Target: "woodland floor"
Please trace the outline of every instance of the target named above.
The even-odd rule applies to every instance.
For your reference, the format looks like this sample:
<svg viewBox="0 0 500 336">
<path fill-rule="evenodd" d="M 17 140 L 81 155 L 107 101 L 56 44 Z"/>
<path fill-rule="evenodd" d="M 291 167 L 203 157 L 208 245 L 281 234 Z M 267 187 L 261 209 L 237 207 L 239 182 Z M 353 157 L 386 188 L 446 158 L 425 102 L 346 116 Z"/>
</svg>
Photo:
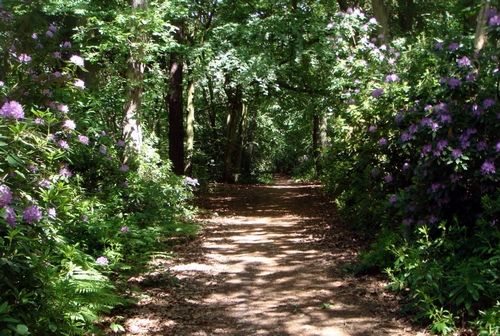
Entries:
<svg viewBox="0 0 500 336">
<path fill-rule="evenodd" d="M 120 322 L 126 329 L 125 335 L 172 335 L 176 336 L 235 335 L 301 336 L 372 335 L 424 335 L 424 331 L 414 326 L 401 314 L 398 298 L 384 289 L 387 284 L 383 275 L 353 276 L 345 270 L 345 266 L 356 262 L 356 255 L 367 246 L 367 242 L 360 239 L 340 222 L 333 203 L 323 196 L 319 185 L 295 184 L 283 177 L 278 177 L 275 185 L 220 185 L 215 192 L 199 194 L 195 203 L 204 211 L 197 219 L 205 224 L 198 237 L 175 244 L 175 259 L 157 259 L 154 271 L 129 279 L 129 285 L 136 287 L 137 303 L 122 313 L 123 318 Z"/>
</svg>

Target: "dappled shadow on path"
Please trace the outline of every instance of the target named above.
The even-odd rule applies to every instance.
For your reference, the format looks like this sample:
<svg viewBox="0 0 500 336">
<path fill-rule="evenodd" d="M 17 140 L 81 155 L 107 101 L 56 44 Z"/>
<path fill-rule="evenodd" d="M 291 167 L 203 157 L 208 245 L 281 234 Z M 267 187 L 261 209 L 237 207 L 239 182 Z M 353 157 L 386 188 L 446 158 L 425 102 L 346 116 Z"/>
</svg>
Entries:
<svg viewBox="0 0 500 336">
<path fill-rule="evenodd" d="M 179 285 L 161 281 L 155 286 L 140 285 L 148 293 L 127 316 L 126 324 L 129 335 L 372 335 L 415 335 L 410 326 L 396 319 L 397 302 L 394 297 L 384 291 L 384 283 L 376 277 L 352 277 L 344 271 L 343 265 L 353 262 L 360 247 L 356 239 L 344 229 L 338 220 L 333 204 L 322 195 L 317 185 L 298 185 L 282 180 L 275 186 L 226 186 L 217 192 L 199 197 L 199 205 L 206 209 L 204 235 L 178 247 L 179 259 L 174 261 L 164 260 L 156 272 L 148 275 L 149 279 L 161 278 L 167 268 L 179 281 Z M 333 245 L 324 246 L 324 233 L 338 238 Z"/>
</svg>

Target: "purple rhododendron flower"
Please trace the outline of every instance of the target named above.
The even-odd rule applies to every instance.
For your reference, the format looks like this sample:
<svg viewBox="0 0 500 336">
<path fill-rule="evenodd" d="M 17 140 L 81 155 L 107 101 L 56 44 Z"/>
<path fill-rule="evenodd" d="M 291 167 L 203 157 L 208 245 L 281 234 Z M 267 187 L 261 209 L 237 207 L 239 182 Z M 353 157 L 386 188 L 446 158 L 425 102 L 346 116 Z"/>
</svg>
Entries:
<svg viewBox="0 0 500 336">
<path fill-rule="evenodd" d="M 432 184 L 431 187 L 432 191 L 435 192 L 436 192 L 443 187 L 441 183 L 437 182 L 436 182 Z"/>
<path fill-rule="evenodd" d="M 123 232 L 129 232 L 130 231 L 129 227 L 125 226 L 121 228 L 120 231 Z"/>
<path fill-rule="evenodd" d="M 460 149 L 456 148 L 458 149 L 453 149 L 452 151 L 452 155 L 454 159 L 456 159 L 462 156 L 462 152 L 461 149 Z"/>
<path fill-rule="evenodd" d="M 78 66 L 84 66 L 84 62 L 83 58 L 77 55 L 74 55 L 70 57 L 70 62 Z"/>
<path fill-rule="evenodd" d="M 401 140 L 404 142 L 406 142 L 410 140 L 411 140 L 412 137 L 410 133 L 406 132 L 404 132 L 401 136 Z"/>
<path fill-rule="evenodd" d="M 57 143 L 60 148 L 65 150 L 69 149 L 69 143 L 68 145 L 67 141 L 63 140 L 59 140 Z"/>
<path fill-rule="evenodd" d="M 411 125 L 409 128 L 409 133 L 413 135 L 414 134 L 418 131 L 418 126 L 416 125 Z"/>
<path fill-rule="evenodd" d="M 438 42 L 437 44 L 436 42 L 435 49 L 438 50 L 443 50 L 443 42 Z"/>
<path fill-rule="evenodd" d="M 483 107 L 486 109 L 495 105 L 496 103 L 496 101 L 495 100 L 491 98 L 488 98 L 483 101 Z"/>
<path fill-rule="evenodd" d="M 478 142 L 476 147 L 478 151 L 483 151 L 487 149 L 487 147 L 488 147 L 486 142 L 484 141 L 480 141 Z"/>
<path fill-rule="evenodd" d="M 50 189 L 51 183 L 49 180 L 45 179 L 40 179 L 42 180 L 38 181 L 38 185 L 43 188 L 48 189 L 49 187 Z"/>
<path fill-rule="evenodd" d="M 99 149 L 99 152 L 103 154 L 106 154 L 106 147 L 103 145 L 101 145 Z"/>
<path fill-rule="evenodd" d="M 64 127 L 70 130 L 74 130 L 76 129 L 76 125 L 74 121 L 70 119 L 68 119 L 64 121 L 63 127 Z"/>
<path fill-rule="evenodd" d="M 391 174 L 387 174 L 384 179 L 385 179 L 386 182 L 389 183 L 393 181 L 393 178 Z"/>
<path fill-rule="evenodd" d="M 441 102 L 435 106 L 434 111 L 437 112 L 447 112 L 449 109 L 448 105 L 445 103 Z"/>
<path fill-rule="evenodd" d="M 426 154 L 432 150 L 432 145 L 430 144 L 426 144 L 428 145 L 424 145 L 422 149 L 422 154 L 421 152 L 422 157 L 426 155 Z"/>
<path fill-rule="evenodd" d="M 425 117 L 421 119 L 420 123 L 422 126 L 426 126 L 426 125 L 430 126 L 431 125 L 433 121 L 429 117 Z"/>
<path fill-rule="evenodd" d="M 408 170 L 410 168 L 410 164 L 406 162 L 406 163 L 403 164 L 402 169 L 404 170 Z"/>
<path fill-rule="evenodd" d="M 56 217 L 56 209 L 54 208 L 50 208 L 48 209 L 47 210 L 47 214 L 48 218 L 53 219 L 57 218 Z"/>
<path fill-rule="evenodd" d="M 83 81 L 79 79 L 77 79 L 74 83 L 73 82 L 74 86 L 82 90 L 85 89 L 85 85 L 84 81 Z"/>
<path fill-rule="evenodd" d="M 96 259 L 96 263 L 99 265 L 107 265 L 109 264 L 109 260 L 105 257 L 101 256 Z"/>
<path fill-rule="evenodd" d="M 195 186 L 199 185 L 198 179 L 189 177 L 186 177 L 185 180 L 188 185 Z"/>
<path fill-rule="evenodd" d="M 72 172 L 69 169 L 67 163 L 65 166 L 60 169 L 59 174 L 64 177 L 69 178 L 73 177 L 72 176 Z"/>
<path fill-rule="evenodd" d="M 379 141 L 379 145 L 382 146 L 386 146 L 388 143 L 386 139 L 385 138 L 381 138 Z"/>
<path fill-rule="evenodd" d="M 12 193 L 9 187 L 5 185 L 0 185 L 0 207 L 4 207 L 10 204 L 12 200 Z"/>
<path fill-rule="evenodd" d="M 27 63 L 31 61 L 32 59 L 29 55 L 25 54 L 20 54 L 18 58 L 20 62 L 25 63 Z"/>
<path fill-rule="evenodd" d="M 477 78 L 477 74 L 475 73 L 470 74 L 466 75 L 466 80 L 467 82 L 471 82 L 475 80 Z"/>
<path fill-rule="evenodd" d="M 377 98 L 381 96 L 384 92 L 383 89 L 377 89 L 373 91 L 372 92 L 371 94 L 373 98 Z"/>
<path fill-rule="evenodd" d="M 67 105 L 63 104 L 59 104 L 58 106 L 57 104 L 57 109 L 61 112 L 66 114 L 67 113 L 69 112 L 69 107 Z"/>
<path fill-rule="evenodd" d="M 495 173 L 496 171 L 494 163 L 492 158 L 489 158 L 482 164 L 481 169 L 482 175 L 496 174 Z"/>
<path fill-rule="evenodd" d="M 28 206 L 23 212 L 23 220 L 24 220 L 30 224 L 34 224 L 34 221 L 39 221 L 42 217 L 42 213 L 39 207 L 35 205 L 31 205 L 33 206 Z"/>
<path fill-rule="evenodd" d="M 399 80 L 399 77 L 395 74 L 390 74 L 386 76 L 386 82 L 395 82 Z"/>
<path fill-rule="evenodd" d="M 452 119 L 450 115 L 448 114 L 442 114 L 438 117 L 440 118 L 442 123 L 451 123 L 452 121 Z"/>
<path fill-rule="evenodd" d="M 120 170 L 125 172 L 129 170 L 129 166 L 125 164 L 121 166 L 120 169 Z"/>
<path fill-rule="evenodd" d="M 488 24 L 490 25 L 488 26 L 499 26 L 500 24 L 500 17 L 499 15 L 496 15 L 492 16 L 489 20 Z"/>
<path fill-rule="evenodd" d="M 89 141 L 89 138 L 87 136 L 83 135 L 78 135 L 78 139 L 80 142 L 81 143 L 85 145 L 88 145 Z"/>
<path fill-rule="evenodd" d="M 464 56 L 458 60 L 457 63 L 459 67 L 466 67 L 471 66 L 471 61 L 465 56 Z"/>
<path fill-rule="evenodd" d="M 437 148 L 441 151 L 445 149 L 446 148 L 448 144 L 447 140 L 439 140 L 437 144 Z"/>
<path fill-rule="evenodd" d="M 377 126 L 372 125 L 369 127 L 369 132 L 373 133 L 374 131 L 375 133 L 376 127 Z"/>
<path fill-rule="evenodd" d="M 453 77 L 448 80 L 448 84 L 450 87 L 450 88 L 454 89 L 460 86 L 461 84 L 461 83 L 460 79 Z"/>
<path fill-rule="evenodd" d="M 12 227 L 10 228 L 15 228 L 16 224 L 16 214 L 14 209 L 10 207 L 6 206 L 8 207 L 5 207 L 6 216 L 5 219 L 7 223 Z"/>
<path fill-rule="evenodd" d="M 389 198 L 389 202 L 392 204 L 396 203 L 397 201 L 397 196 L 393 195 Z"/>
<path fill-rule="evenodd" d="M 459 49 L 460 45 L 460 44 L 456 42 L 453 42 L 449 45 L 448 50 L 453 51 L 455 51 Z"/>
<path fill-rule="evenodd" d="M 125 145 L 125 144 L 124 140 L 120 140 L 117 142 L 117 146 L 120 147 L 124 147 Z"/>
<path fill-rule="evenodd" d="M 487 10 L 485 16 L 489 19 L 494 16 L 497 15 L 497 11 L 495 9 L 491 8 Z"/>
<path fill-rule="evenodd" d="M 20 103 L 16 101 L 8 101 L 6 102 L 5 102 L 0 110 L 0 115 L 6 118 L 12 118 L 19 119 L 24 118 L 24 111 Z"/>
<path fill-rule="evenodd" d="M 452 183 L 455 183 L 461 179 L 462 177 L 461 175 L 454 173 L 453 172 L 450 176 L 450 179 Z"/>
</svg>

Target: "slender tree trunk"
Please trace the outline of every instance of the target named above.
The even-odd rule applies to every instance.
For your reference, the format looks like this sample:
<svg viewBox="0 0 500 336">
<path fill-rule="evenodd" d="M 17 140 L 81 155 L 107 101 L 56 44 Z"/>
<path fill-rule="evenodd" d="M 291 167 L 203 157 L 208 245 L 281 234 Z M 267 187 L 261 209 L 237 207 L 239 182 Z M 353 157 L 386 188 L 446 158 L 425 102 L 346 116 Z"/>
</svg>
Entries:
<svg viewBox="0 0 500 336">
<path fill-rule="evenodd" d="M 316 172 L 316 176 L 319 176 L 320 172 L 320 139 L 319 134 L 320 136 L 320 116 L 316 114 L 313 117 L 313 127 L 312 140 L 313 157 L 315 164 Z"/>
<path fill-rule="evenodd" d="M 236 178 L 236 182 L 238 181 L 238 177 L 242 174 L 242 163 L 243 151 L 245 143 L 246 133 L 246 119 L 248 107 L 244 102 L 242 105 L 241 120 L 239 124 L 239 139 L 237 147 L 235 162 L 235 166 Z"/>
<path fill-rule="evenodd" d="M 169 120 L 169 157 L 173 165 L 173 172 L 178 175 L 182 175 L 184 172 L 184 120 L 184 113 L 182 93 L 183 73 L 183 64 L 179 54 L 173 51 L 170 56 L 170 82 L 171 92 L 168 100 Z"/>
<path fill-rule="evenodd" d="M 337 0 L 338 3 L 341 11 L 346 12 L 349 7 L 347 1 L 345 0 Z"/>
<path fill-rule="evenodd" d="M 188 82 L 187 91 L 187 109 L 186 132 L 186 161 L 185 174 L 189 176 L 192 175 L 192 159 L 194 151 L 194 131 L 195 109 L 194 102 L 195 86 L 195 82 L 193 78 L 190 78 Z"/>
<path fill-rule="evenodd" d="M 401 30 L 406 33 L 411 31 L 413 29 L 414 13 L 414 0 L 399 0 L 399 22 Z"/>
<path fill-rule="evenodd" d="M 225 90 L 228 98 L 229 105 L 229 109 L 227 118 L 226 131 L 226 144 L 224 154 L 224 163 L 222 181 L 226 183 L 232 181 L 232 158 L 235 147 L 236 141 L 236 137 L 238 128 L 239 120 L 241 115 L 243 103 L 242 102 L 242 91 L 240 86 L 235 89 L 228 88 Z"/>
<path fill-rule="evenodd" d="M 122 137 L 125 141 L 127 145 L 124 160 L 125 162 L 132 158 L 136 157 L 140 151 L 142 146 L 142 133 L 140 121 L 140 112 L 142 101 L 142 86 L 144 66 L 140 60 L 144 51 L 140 50 L 137 55 L 131 54 L 129 57 L 127 67 L 127 75 L 128 85 L 126 91 L 127 102 L 125 103 L 123 108 L 122 131 Z M 136 9 L 147 10 L 147 0 L 133 0 L 129 2 L 134 12 Z M 144 37 L 139 37 L 139 43 Z"/>
<path fill-rule="evenodd" d="M 208 77 L 207 79 L 208 81 L 208 85 L 210 101 L 210 122 L 212 133 L 212 140 L 213 144 L 217 144 L 218 136 L 216 126 L 216 119 L 217 115 L 215 105 L 214 88 L 212 79 Z"/>
<path fill-rule="evenodd" d="M 487 35 L 486 30 L 487 22 L 486 13 L 490 7 L 490 2 L 486 1 L 487 0 L 482 0 L 481 8 L 477 17 L 477 22 L 476 26 L 475 33 L 474 47 L 476 52 L 479 52 L 483 48 L 486 41 Z"/>
<path fill-rule="evenodd" d="M 379 25 L 377 28 L 377 33 L 384 36 L 384 40 L 387 41 L 390 39 L 389 33 L 388 18 L 388 8 L 389 7 L 384 4 L 384 0 L 372 0 L 372 6 L 374 14 L 375 17 Z"/>
</svg>

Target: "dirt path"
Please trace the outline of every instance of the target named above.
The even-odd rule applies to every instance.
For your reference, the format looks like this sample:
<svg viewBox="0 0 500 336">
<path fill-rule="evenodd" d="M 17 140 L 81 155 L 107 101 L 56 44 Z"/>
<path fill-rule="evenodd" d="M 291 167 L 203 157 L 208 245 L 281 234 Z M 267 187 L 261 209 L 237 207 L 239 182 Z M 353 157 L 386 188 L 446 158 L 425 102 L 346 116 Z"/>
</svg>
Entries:
<svg viewBox="0 0 500 336">
<path fill-rule="evenodd" d="M 209 212 L 202 218 L 206 224 L 202 236 L 178 246 L 178 259 L 157 261 L 157 272 L 129 280 L 144 290 L 136 307 L 126 313 L 125 325 L 128 335 L 267 335 L 272 336 L 305 335 L 413 335 L 422 334 L 397 316 L 398 305 L 395 297 L 384 291 L 385 284 L 380 277 L 367 276 L 354 278 L 344 271 L 344 265 L 353 262 L 362 243 L 355 239 L 353 234 L 343 230 L 335 216 L 334 206 L 322 196 L 318 186 L 294 184 L 281 178 L 275 186 L 226 186 L 220 191 L 201 197 L 197 202 Z M 177 278 L 178 282 L 170 280 L 171 274 Z M 170 277 L 165 273 L 170 269 Z"/>
</svg>

